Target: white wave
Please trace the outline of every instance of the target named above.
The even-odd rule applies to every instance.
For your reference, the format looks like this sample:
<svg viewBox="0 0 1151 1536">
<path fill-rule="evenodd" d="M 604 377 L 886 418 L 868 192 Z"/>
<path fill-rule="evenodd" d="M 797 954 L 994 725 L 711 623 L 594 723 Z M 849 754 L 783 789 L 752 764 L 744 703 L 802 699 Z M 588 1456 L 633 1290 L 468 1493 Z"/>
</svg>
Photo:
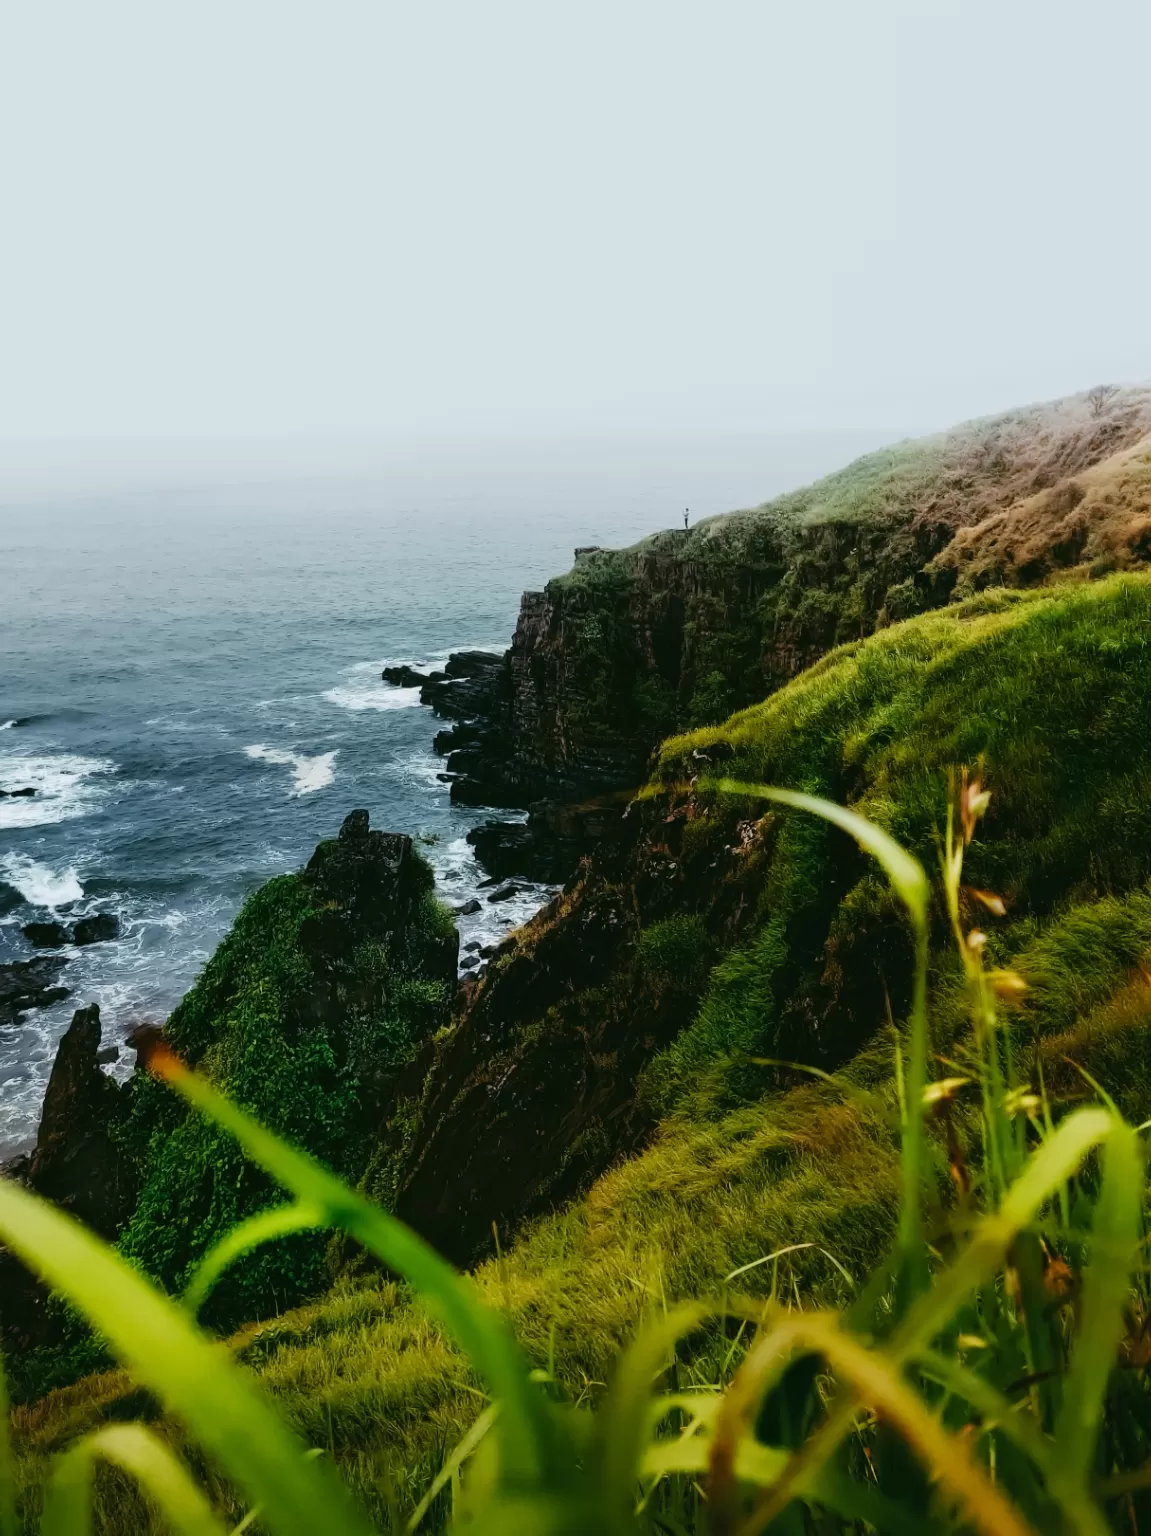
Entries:
<svg viewBox="0 0 1151 1536">
<path fill-rule="evenodd" d="M 11 853 L 0 859 L 0 870 L 6 883 L 14 887 L 29 904 L 35 907 L 54 909 L 80 900 L 84 889 L 73 866 L 59 873 L 23 854 Z"/>
<path fill-rule="evenodd" d="M 0 730 L 5 730 L 13 728 L 17 726 L 18 722 L 15 718 L 0 722 Z"/>
<path fill-rule="evenodd" d="M 382 666 L 394 664 L 381 660 L 359 663 L 345 671 L 345 683 L 325 691 L 324 698 L 340 707 L 354 711 L 375 710 L 384 711 L 414 707 L 420 704 L 420 687 L 403 688 L 386 683 L 381 678 Z"/>
<path fill-rule="evenodd" d="M 294 788 L 297 795 L 315 792 L 331 784 L 334 777 L 334 762 L 338 749 L 311 757 L 259 744 L 246 747 L 246 756 L 272 763 L 292 767 Z"/>
<path fill-rule="evenodd" d="M 115 766 L 110 761 L 68 754 L 42 755 L 4 753 L 0 755 L 0 790 L 9 791 L 9 797 L 0 798 L 0 829 L 23 828 L 56 823 L 85 815 L 95 807 L 107 792 L 106 787 L 93 781 L 112 772 Z M 36 793 L 28 797 L 10 797 L 12 791 L 31 787 Z"/>
</svg>

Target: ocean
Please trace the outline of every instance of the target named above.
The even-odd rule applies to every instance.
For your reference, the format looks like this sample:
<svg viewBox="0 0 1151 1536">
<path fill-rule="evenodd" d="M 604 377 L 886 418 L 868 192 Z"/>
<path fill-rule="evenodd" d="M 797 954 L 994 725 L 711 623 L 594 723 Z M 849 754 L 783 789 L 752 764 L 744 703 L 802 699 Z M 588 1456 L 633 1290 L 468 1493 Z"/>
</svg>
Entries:
<svg viewBox="0 0 1151 1536">
<path fill-rule="evenodd" d="M 31 1145 L 57 1041 L 78 1005 L 100 1004 L 106 1045 L 116 1045 L 138 1021 L 161 1021 L 193 982 L 248 893 L 275 874 L 298 867 L 353 807 L 367 807 L 376 826 L 413 834 L 435 869 L 442 897 L 455 905 L 485 891 L 465 835 L 489 813 L 452 806 L 431 741 L 439 724 L 413 691 L 383 684 L 380 669 L 391 662 L 434 665 L 455 649 L 507 647 L 522 592 L 569 568 L 575 544 L 623 544 L 680 520 L 684 503 L 696 516 L 754 502 L 837 466 L 867 444 L 848 436 L 758 437 L 541 446 L 520 452 L 441 450 L 370 470 L 228 484 L 188 483 L 83 492 L 74 473 L 66 491 L 0 490 L 0 789 L 35 788 L 34 797 L 0 798 L 0 963 L 32 954 L 21 930 L 28 921 L 112 913 L 121 921 L 117 940 L 64 950 L 69 998 L 0 1028 L 0 1158 Z M 464 942 L 494 942 L 548 897 L 544 887 L 459 919 Z M 131 1052 L 110 1070 L 127 1071 Z"/>
</svg>

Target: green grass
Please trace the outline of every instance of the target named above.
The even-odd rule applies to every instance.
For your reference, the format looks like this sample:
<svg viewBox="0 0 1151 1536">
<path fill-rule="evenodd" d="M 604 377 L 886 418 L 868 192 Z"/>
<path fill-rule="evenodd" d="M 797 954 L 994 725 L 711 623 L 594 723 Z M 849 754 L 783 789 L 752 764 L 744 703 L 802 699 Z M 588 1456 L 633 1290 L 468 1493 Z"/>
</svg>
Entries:
<svg viewBox="0 0 1151 1536">
<path fill-rule="evenodd" d="M 978 945 L 959 924 L 955 934 L 971 1006 L 973 1083 L 984 1109 L 965 1118 L 984 1150 L 969 1163 L 975 1186 L 923 1248 L 920 1198 L 937 1224 L 946 1160 L 956 1161 L 954 1132 L 928 1138 L 932 1177 L 915 1149 L 926 1100 L 893 1087 L 876 1056 L 841 1081 L 822 1080 L 712 1128 L 666 1127 L 663 1144 L 619 1174 L 602 1207 L 617 1241 L 596 1232 L 594 1200 L 585 1201 L 585 1245 L 628 1267 L 584 1275 L 563 1220 L 542 1224 L 509 1258 L 487 1266 L 473 1291 L 400 1226 L 260 1128 L 173 1061 L 163 1074 L 290 1191 L 303 1219 L 340 1225 L 406 1276 L 421 1298 L 406 1300 L 393 1285 L 342 1298 L 309 1321 L 305 1313 L 235 1343 L 303 1421 L 294 1444 L 229 1363 L 144 1281 L 52 1207 L 0 1187 L 0 1232 L 66 1291 L 229 1476 L 226 1484 L 192 1458 L 210 1501 L 234 1518 L 237 1497 L 258 1500 L 269 1532 L 367 1531 L 362 1516 L 343 1504 L 328 1467 L 303 1460 L 302 1443 L 324 1447 L 325 1422 L 302 1412 L 324 1400 L 327 1449 L 383 1528 L 400 1529 L 417 1490 L 387 1470 L 385 1445 L 426 1482 L 441 1439 L 454 1443 L 489 1389 L 499 1412 L 481 1418 L 411 1519 L 442 1517 L 449 1503 L 469 1529 L 536 1532 L 699 1530 L 705 1502 L 711 1531 L 805 1528 L 804 1507 L 825 1531 L 977 1530 L 1007 1536 L 1062 1528 L 1099 1536 L 1135 1514 L 1150 1444 L 1143 1384 L 1113 1367 L 1141 1345 L 1144 1295 L 1134 1260 L 1142 1238 L 1143 1164 L 1137 1138 L 1109 1108 L 1059 1114 L 1042 1093 L 1019 1115 L 1019 1063 Z M 110 1530 L 144 1530 L 150 1518 L 122 1474 L 140 1481 L 182 1532 L 222 1530 L 165 1436 L 143 1428 L 90 1432 L 43 1477 L 44 1434 L 69 1438 L 59 1401 L 17 1418 L 29 1521 L 44 1487 L 46 1536 L 83 1529 L 100 1459 L 122 1470 L 96 1479 L 96 1505 Z M 782 1222 L 804 1213 L 803 1235 L 738 1264 L 739 1276 L 665 1272 L 676 1246 L 713 1264 L 725 1248 L 721 1217 L 739 1187 L 761 1192 L 753 1223 L 761 1241 L 778 1239 Z M 881 830 L 804 796 L 775 797 L 836 821 L 883 861 L 912 917 L 922 921 L 922 872 Z M 603 1373 L 564 1383 L 560 1327 L 578 1341 L 626 1330 L 655 1313 L 633 1346 L 611 1349 Z M 948 820 L 944 904 L 958 916 L 964 850 L 986 800 L 962 789 L 963 838 Z M 532 1306 L 548 1315 L 546 1366 L 533 1386 L 503 1318 L 535 1355 Z M 334 1383 L 376 1362 L 374 1402 L 334 1403 Z M 654 1269 L 642 1267 L 661 1198 L 674 1211 Z M 834 1221 L 819 1222 L 820 1206 L 863 1220 L 859 1251 Z M 663 1153 L 637 1222 L 635 1169 Z M 927 1017 L 917 1012 L 903 1046 L 922 1061 Z M 678 1283 L 710 1299 L 668 1313 Z M 444 1345 L 431 1317 L 469 1354 L 476 1376 Z M 902 1203 L 897 1244 L 874 1265 Z M 771 1283 L 764 1301 L 746 1294 L 749 1275 Z M 574 1284 L 565 1292 L 547 1272 L 557 1259 Z M 1081 1178 L 1085 1156 L 1103 1146 L 1097 1174 Z M 693 1197 L 712 1221 L 684 1226 Z M 626 1281 L 635 1293 L 626 1322 L 617 1311 Z M 898 1142 L 903 1141 L 905 1178 L 895 1197 Z M 385 1360 L 392 1368 L 392 1410 L 379 1372 Z M 819 1291 L 848 1305 L 811 1309 Z M 737 1331 L 700 1328 L 727 1315 Z M 1053 1291 L 1054 1265 L 1074 1283 Z"/>
<path fill-rule="evenodd" d="M 1094 968 L 1113 986 L 1142 943 L 1145 886 L 1151 873 L 1151 767 L 1144 744 L 1151 740 L 1151 583 L 1136 575 L 1054 595 L 988 594 L 945 613 L 929 615 L 834 652 L 786 688 L 726 723 L 665 742 L 650 793 L 690 802 L 689 842 L 718 854 L 745 834 L 745 873 L 734 873 L 758 911 L 752 932 L 715 966 L 694 1025 L 647 1072 L 646 1091 L 664 1113 L 685 1094 L 739 1091 L 738 1058 L 761 1053 L 828 1066 L 843 1062 L 884 1019 L 888 996 L 897 1014 L 906 1006 L 911 952 L 888 892 L 838 833 L 712 794 L 698 777 L 700 754 L 731 753 L 722 770 L 732 778 L 792 784 L 851 804 L 910 846 L 928 867 L 935 865 L 950 764 L 981 762 L 995 791 L 985 840 L 972 851 L 971 884 L 1001 894 L 1013 920 L 993 946 L 1004 961 L 1029 942 L 1038 985 L 1029 1006 L 1038 1028 L 1062 1027 L 1067 1012 L 1057 998 L 1064 978 L 1075 998 Z M 1076 943 L 1071 911 L 1078 906 L 1092 958 L 1086 970 L 1067 958 Z M 934 928 L 939 967 L 954 966 L 938 908 Z M 1058 918 L 1062 937 L 1043 949 L 1040 935 Z M 1120 908 L 1095 907 L 1111 897 Z"/>
<path fill-rule="evenodd" d="M 1102 1084 L 1131 1124 L 1145 1121 L 1151 1101 L 1151 818 L 1145 762 L 1151 715 L 1151 579 L 1129 576 L 1058 593 L 990 594 L 841 649 L 762 705 L 665 745 L 651 789 L 652 824 L 682 811 L 685 867 L 720 872 L 679 911 L 640 928 L 623 972 L 591 978 L 604 1006 L 618 1006 L 636 982 L 695 1022 L 648 1070 L 643 1089 L 662 1117 L 646 1150 L 612 1168 L 577 1202 L 526 1227 L 506 1252 L 475 1270 L 475 1290 L 507 1323 L 553 1398 L 601 1413 L 627 1343 L 681 1303 L 705 1298 L 734 1314 L 658 1344 L 650 1373 L 666 1388 L 709 1404 L 742 1364 L 735 1400 L 763 1366 L 767 1407 L 739 1410 L 736 1484 L 709 1484 L 713 1509 L 727 1497 L 736 1530 L 812 1430 L 838 1442 L 815 1482 L 794 1487 L 823 1510 L 821 1531 L 843 1532 L 858 1479 L 897 1508 L 870 1506 L 878 1529 L 955 1530 L 956 1514 L 916 1465 L 935 1454 L 921 1404 L 995 1466 L 997 1482 L 1038 1531 L 1126 1529 L 1151 1517 L 1142 1486 L 1095 1495 L 1108 1478 L 1138 1474 L 1151 1453 L 1151 1413 L 1139 1368 L 1148 1306 L 1130 1256 L 1134 1145 L 1112 1118 L 1072 1120 Z M 380 1529 L 400 1530 L 484 1408 L 492 1384 L 418 1287 L 358 1272 L 320 1300 L 247 1328 L 230 1342 L 306 1445 L 324 1450 Z M 949 822 L 949 769 L 979 762 L 993 795 L 960 883 L 1004 896 L 1007 918 L 937 879 L 930 909 L 933 1077 L 954 1079 L 929 1118 L 922 1211 L 936 1285 L 924 1291 L 922 1252 L 911 1267 L 892 1259 L 894 1241 L 912 1233 L 902 1108 L 910 1090 L 906 1039 L 898 1073 L 886 1002 L 900 1023 L 911 1009 L 914 952 L 903 911 L 871 857 L 836 827 L 718 781 L 777 782 L 851 802 L 936 874 Z M 52 1458 L 85 1431 L 140 1414 L 139 1374 L 95 1376 L 15 1413 L 20 1475 L 32 1516 Z M 699 1478 L 722 1425 L 709 1406 L 697 1423 L 676 1399 L 664 1428 L 697 1424 L 683 1445 L 670 1434 L 631 1461 L 628 1486 L 646 1491 L 642 1468 L 669 1467 L 635 1529 L 703 1529 Z M 252 1497 L 172 1403 L 151 1422 L 230 1521 L 242 1519 Z M 270 969 L 291 976 L 293 914 L 284 909 L 282 945 L 270 913 L 223 965 L 233 997 L 259 999 Z M 1070 1125 L 1067 1158 L 1022 1199 L 1022 1233 L 1006 1248 L 989 1227 L 975 1257 L 965 1248 L 977 1217 L 1008 1211 L 1038 1149 Z M 512 1530 L 514 1512 L 482 1446 L 461 1479 L 449 1474 L 426 1518 L 431 1530 L 496 1476 L 497 1520 Z M 123 1471 L 100 1471 L 93 1488 L 103 1530 L 159 1529 Z M 830 1396 L 833 1381 L 863 1383 L 884 1416 L 843 1418 Z M 584 1448 L 571 1456 L 595 1467 L 595 1418 L 560 1416 Z M 995 971 L 1019 972 L 1029 991 L 1001 1006 L 993 996 Z M 583 1482 L 547 1514 L 575 1520 L 590 1496 Z M 177 1120 L 230 1147 L 228 1129 L 179 1110 Z M 950 1298 L 928 1334 L 909 1321 L 941 1294 Z M 203 994 L 205 1018 L 232 1017 L 219 987 Z M 972 1275 L 978 1304 L 946 1290 L 953 1272 Z M 726 938 L 711 920 L 711 907 L 746 914 Z M 904 1347 L 920 1409 L 898 1395 Z M 784 1343 L 823 1360 L 786 1370 Z M 832 1074 L 813 1077 L 768 1062 L 784 1057 Z M 352 1205 L 333 1195 L 329 1216 L 346 1227 Z M 1100 1159 L 1087 1145 L 1097 1135 L 1119 1150 Z M 189 1039 L 208 1065 L 212 1048 L 190 1027 Z M 1074 1278 L 1061 1301 L 1055 1260 Z M 987 936 L 982 949 L 966 944 L 973 925 Z M 758 1423 L 764 1455 L 746 1439 Z"/>
</svg>

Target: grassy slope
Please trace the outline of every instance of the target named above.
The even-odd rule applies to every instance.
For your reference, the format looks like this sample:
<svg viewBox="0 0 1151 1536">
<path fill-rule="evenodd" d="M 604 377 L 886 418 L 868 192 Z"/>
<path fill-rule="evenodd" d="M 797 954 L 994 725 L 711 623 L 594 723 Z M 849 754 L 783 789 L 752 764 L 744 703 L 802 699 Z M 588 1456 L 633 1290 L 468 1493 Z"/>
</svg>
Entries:
<svg viewBox="0 0 1151 1536">
<path fill-rule="evenodd" d="M 1146 753 L 1151 733 L 1151 578 L 1128 578 L 1046 598 L 994 595 L 959 610 L 918 620 L 835 654 L 775 697 L 720 727 L 666 745 L 659 778 L 680 781 L 694 751 L 727 742 L 737 754 L 725 769 L 844 791 L 930 858 L 945 766 L 984 754 L 995 795 L 972 877 L 1005 893 L 1016 912 L 994 943 L 1033 983 L 1020 1037 L 1042 1036 L 1049 1083 L 1065 1098 L 1085 1091 L 1068 1055 L 1103 1077 L 1137 1120 L 1151 1102 L 1151 992 L 1138 964 L 1151 950 L 1151 804 Z M 774 993 L 746 995 L 756 966 L 731 967 L 730 956 L 715 973 L 695 1027 L 665 1064 L 660 1088 L 673 1105 L 648 1150 L 602 1177 L 584 1199 L 526 1231 L 504 1258 L 482 1265 L 476 1278 L 491 1301 L 509 1308 L 528 1349 L 541 1364 L 550 1358 L 574 1394 L 597 1391 L 617 1349 L 646 1310 L 680 1296 L 716 1293 L 730 1271 L 792 1242 L 819 1243 L 853 1275 L 862 1275 L 886 1237 L 895 1205 L 889 1048 L 881 1036 L 857 1056 L 847 1075 L 873 1091 L 869 1100 L 794 1077 L 741 1104 L 750 1084 L 731 1067 L 756 998 L 778 1007 Z M 251 1330 L 235 1342 L 315 1444 L 329 1445 L 377 1510 L 390 1478 L 404 1506 L 478 1410 L 474 1384 L 417 1305 L 391 1284 L 369 1282 Z M 96 1417 L 140 1412 L 124 1378 L 91 1379 L 18 1415 L 27 1473 L 40 1456 Z M 784 831 L 798 822 L 707 797 L 695 786 L 692 836 L 727 838 L 749 814 L 780 877 L 774 895 L 794 884 Z M 833 921 L 831 962 L 850 962 L 853 925 L 865 935 L 886 920 L 881 887 L 859 870 Z M 845 1284 L 818 1248 L 783 1259 L 779 1276 L 800 1298 Z M 685 1376 L 714 1380 L 730 1344 L 717 1335 L 683 1368 Z M 112 1529 L 142 1529 L 111 1479 L 105 1486 Z M 802 924 L 774 929 L 776 960 L 802 937 Z M 943 1034 L 953 1027 L 946 967 L 938 974 Z M 768 1288 L 770 1265 L 737 1282 L 754 1294 Z M 806 874 L 818 879 L 827 846 L 803 845 L 815 858 Z M 751 950 L 771 927 L 771 899 Z M 951 1055 L 962 1053 L 962 1036 L 947 1041 Z"/>
</svg>

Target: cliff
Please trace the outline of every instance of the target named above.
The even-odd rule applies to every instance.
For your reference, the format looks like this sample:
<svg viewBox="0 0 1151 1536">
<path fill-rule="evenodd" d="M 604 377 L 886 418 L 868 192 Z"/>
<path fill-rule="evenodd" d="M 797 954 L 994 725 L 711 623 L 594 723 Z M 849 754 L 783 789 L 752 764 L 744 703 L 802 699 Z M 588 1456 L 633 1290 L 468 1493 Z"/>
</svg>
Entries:
<svg viewBox="0 0 1151 1536">
<path fill-rule="evenodd" d="M 304 870 L 271 880 L 249 898 L 197 982 L 162 1028 L 165 1043 L 263 1121 L 355 1181 L 361 1177 L 374 1152 L 380 1120 L 402 1070 L 432 1033 L 446 1022 L 456 987 L 459 934 L 434 895 L 432 873 L 407 836 L 370 829 L 366 810 L 348 815 L 337 837 L 320 843 Z M 90 1224 L 171 1291 L 179 1293 L 208 1249 L 238 1222 L 279 1198 L 273 1185 L 224 1137 L 142 1071 L 120 1087 L 101 1070 L 99 1009 L 80 1009 L 57 1051 L 35 1149 L 22 1174 L 29 1184 Z M 99 1362 L 100 1351 L 70 1315 L 55 1310 L 14 1259 L 0 1251 L 4 1340 L 20 1356 L 14 1382 L 20 1394 L 36 1393 Z M 290 1305 L 329 1282 L 325 1238 L 305 1233 L 263 1249 L 231 1270 L 206 1304 L 208 1318 L 229 1325 Z M 144 1060 L 162 1031 L 145 1025 L 128 1039 Z"/>
<path fill-rule="evenodd" d="M 789 785 L 851 803 L 895 832 L 932 869 L 953 766 L 981 764 L 994 800 L 970 869 L 971 884 L 1001 894 L 1013 920 L 988 940 L 992 953 L 1030 978 L 1026 1033 L 1063 1028 L 1129 982 L 1151 944 L 1151 801 L 1143 790 L 1151 773 L 1151 577 L 1141 574 L 1045 592 L 991 591 L 846 645 L 760 703 L 724 722 L 665 742 L 645 793 L 623 820 L 624 836 L 589 856 L 565 892 L 500 949 L 484 977 L 402 1080 L 390 1114 L 387 1199 L 403 1217 L 461 1262 L 485 1249 L 493 1220 L 503 1230 L 577 1192 L 670 1115 L 704 1120 L 755 1100 L 789 1074 L 755 1063 L 770 1058 L 835 1070 L 906 1009 L 911 959 L 902 917 L 872 865 L 847 837 L 809 818 L 717 792 L 717 776 Z M 940 912 L 937 960 L 945 984 L 951 944 Z M 1091 968 L 1063 962 L 1081 953 L 1090 933 Z"/>
<path fill-rule="evenodd" d="M 512 644 L 501 665 L 489 656 L 468 682 L 472 659 L 460 656 L 444 678 L 425 689 L 425 700 L 458 723 L 438 738 L 456 799 L 477 805 L 534 807 L 531 832 L 488 833 L 476 840 L 498 873 L 567 872 L 582 849 L 610 834 L 613 817 L 605 792 L 633 790 L 644 781 L 654 747 L 670 733 L 717 722 L 775 690 L 837 645 L 993 586 L 1027 588 L 1141 567 L 1151 560 L 1151 389 L 1107 390 L 1014 412 L 872 454 L 814 485 L 758 508 L 709 519 L 690 530 L 659 533 L 628 549 L 580 551 L 571 572 L 524 596 Z"/>
</svg>

